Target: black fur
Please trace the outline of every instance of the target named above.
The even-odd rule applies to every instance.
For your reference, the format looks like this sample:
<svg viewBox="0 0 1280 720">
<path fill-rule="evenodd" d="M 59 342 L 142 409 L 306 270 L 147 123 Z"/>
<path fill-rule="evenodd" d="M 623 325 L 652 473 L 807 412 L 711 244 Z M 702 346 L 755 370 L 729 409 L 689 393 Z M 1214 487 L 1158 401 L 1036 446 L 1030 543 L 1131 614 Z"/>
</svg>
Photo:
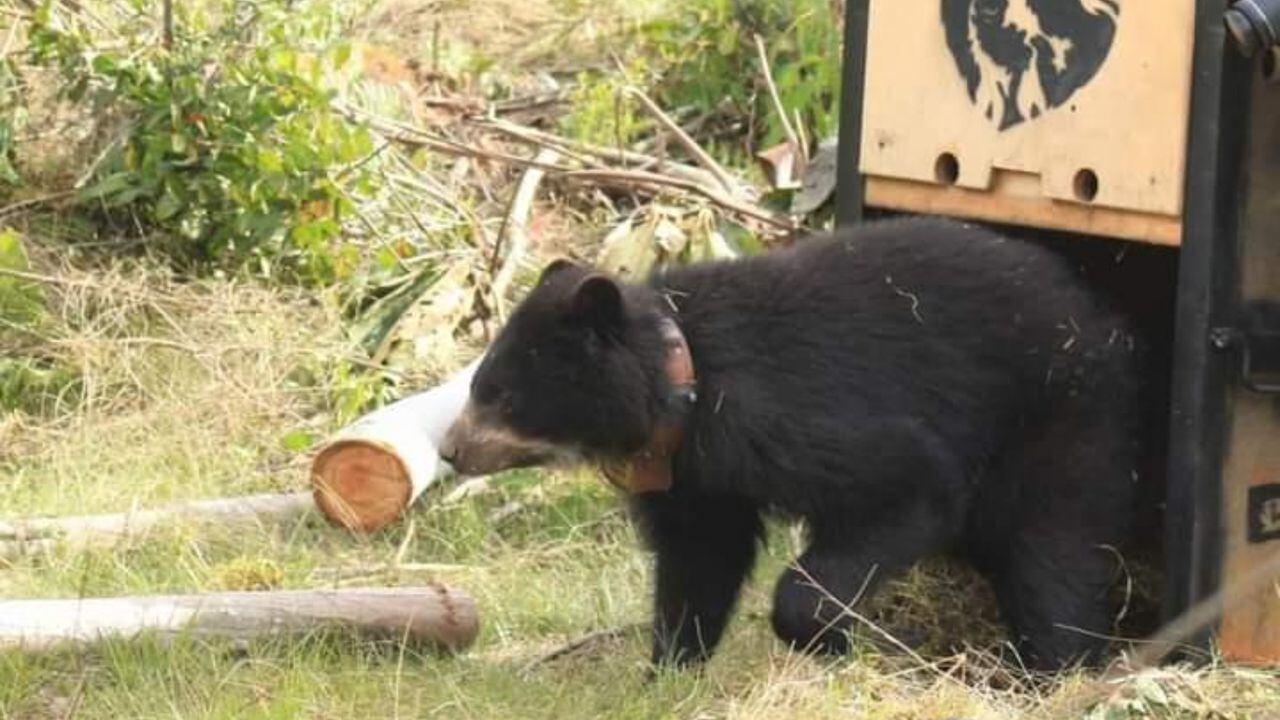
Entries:
<svg viewBox="0 0 1280 720">
<path fill-rule="evenodd" d="M 1051 252 L 968 226 L 934 219 L 879 222 L 752 259 L 671 270 L 642 285 L 618 285 L 587 269 L 562 263 L 550 268 L 491 347 L 472 385 L 475 403 L 497 409 L 515 431 L 598 457 L 617 457 L 640 449 L 667 406 L 658 318 L 672 316 L 687 337 L 698 376 L 698 400 L 688 416 L 671 492 L 634 496 L 631 504 L 656 556 L 654 661 L 704 660 L 714 650 L 754 561 L 764 511 L 802 517 L 809 529 L 809 546 L 776 586 L 772 620 L 777 635 L 798 647 L 843 652 L 850 620 L 838 608 L 926 555 L 961 551 L 991 580 L 1024 661 L 1037 668 L 1094 658 L 1109 627 L 1108 591 L 1133 512 L 1137 364 L 1127 328 Z"/>
</svg>

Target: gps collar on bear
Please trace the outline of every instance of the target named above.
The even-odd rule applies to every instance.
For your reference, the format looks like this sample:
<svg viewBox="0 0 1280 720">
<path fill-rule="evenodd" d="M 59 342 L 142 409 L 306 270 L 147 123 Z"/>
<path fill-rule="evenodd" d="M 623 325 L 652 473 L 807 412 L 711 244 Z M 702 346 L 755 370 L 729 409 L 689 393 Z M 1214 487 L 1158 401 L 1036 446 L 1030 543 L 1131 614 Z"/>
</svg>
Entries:
<svg viewBox="0 0 1280 720">
<path fill-rule="evenodd" d="M 666 400 L 667 406 L 665 416 L 658 424 L 646 447 L 623 462 L 604 468 L 604 475 L 615 486 L 631 494 L 668 491 L 672 485 L 672 458 L 682 442 L 685 415 L 697 400 L 696 379 L 692 358 L 686 339 L 674 320 L 664 317 L 660 322 L 660 330 L 666 349 L 665 372 L 671 387 L 671 394 Z"/>
</svg>

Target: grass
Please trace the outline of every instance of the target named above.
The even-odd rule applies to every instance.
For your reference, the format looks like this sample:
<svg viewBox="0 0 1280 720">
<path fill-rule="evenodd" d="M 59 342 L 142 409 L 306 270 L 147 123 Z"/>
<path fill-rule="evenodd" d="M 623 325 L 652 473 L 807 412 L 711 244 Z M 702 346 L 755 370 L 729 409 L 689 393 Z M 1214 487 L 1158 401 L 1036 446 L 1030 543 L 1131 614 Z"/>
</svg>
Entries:
<svg viewBox="0 0 1280 720">
<path fill-rule="evenodd" d="M 0 565 L 0 598 L 101 596 L 239 589 L 447 583 L 469 591 L 478 602 L 483 630 L 473 648 L 450 657 L 333 633 L 261 640 L 247 646 L 190 636 L 167 642 L 149 637 L 39 655 L 0 650 L 0 718 L 399 718 L 974 718 L 1280 718 L 1280 676 L 1275 672 L 1227 666 L 1211 656 L 1203 665 L 1152 670 L 1100 688 L 1087 672 L 1033 679 L 1009 664 L 989 593 L 972 573 L 937 563 L 918 568 L 875 598 L 863 611 L 877 627 L 912 646 L 909 654 L 864 626 L 849 659 L 814 659 L 789 652 L 773 639 L 767 618 L 773 580 L 799 547 L 794 529 L 778 522 L 717 656 L 703 673 L 666 673 L 646 682 L 650 566 L 612 491 L 588 473 L 520 473 L 500 477 L 478 496 L 446 505 L 438 491 L 421 500 L 405 523 L 372 537 L 352 537 L 315 518 L 236 531 L 173 525 L 118 548 L 80 552 L 62 549 Z M 328 291 L 303 291 L 226 278 L 180 279 L 145 258 L 105 263 L 39 237 L 74 235 L 67 227 L 27 227 L 49 317 L 21 334 L 20 353 L 72 369 L 79 382 L 53 391 L 36 407 L 0 414 L 0 518 L 119 511 L 181 499 L 305 489 L 307 457 L 293 449 L 299 437 L 322 436 L 340 426 L 360 383 L 341 371 L 352 350 L 339 299 Z M 541 0 L 428 3 L 388 0 L 370 12 L 362 36 L 423 56 L 496 97 L 541 90 L 539 71 L 565 79 L 615 66 L 613 37 L 665 3 Z M 552 211 L 527 271 L 573 242 L 592 252 L 615 212 L 579 217 Z M 434 229 L 423 252 L 466 255 L 449 245 L 469 221 L 460 203 L 443 202 L 420 213 Z M 404 388 L 427 385 L 466 360 L 452 347 L 428 348 Z M 62 127 L 49 133 L 48 176 L 59 178 L 87 158 Z M 501 192 L 473 210 L 496 228 L 506 207 Z M 589 635 L 598 639 L 551 661 L 548 654 Z M 600 98 L 598 114 L 615 116 L 612 97 Z"/>
<path fill-rule="evenodd" d="M 919 648 L 920 660 L 886 648 L 868 632 L 849 660 L 817 660 L 790 653 L 774 641 L 766 620 L 772 579 L 796 549 L 795 533 L 778 524 L 721 651 L 705 673 L 669 674 L 644 682 L 649 565 L 611 490 L 588 474 L 513 473 L 479 496 L 445 505 L 438 494 L 424 499 L 405 524 L 371 538 L 356 538 L 312 519 L 237 533 L 170 527 L 125 547 L 76 553 L 57 551 L 0 567 L 0 597 L 62 597 L 345 584 L 412 584 L 431 579 L 463 587 L 478 598 L 482 635 L 470 651 L 451 658 L 332 633 L 312 637 L 268 639 L 245 646 L 187 636 L 167 644 L 151 638 L 106 643 L 86 652 L 0 653 L 0 718 L 294 717 L 639 718 L 767 717 L 968 718 L 1050 717 L 1089 683 L 1083 673 L 1033 681 L 995 660 L 1002 638 L 983 588 L 972 576 L 938 567 L 922 569 L 890 588 L 867 612 Z M 282 450 L 280 438 L 301 427 L 321 434 L 335 426 L 322 370 L 341 358 L 345 347 L 326 299 L 222 279 L 179 284 L 143 262 L 88 272 L 44 259 L 53 277 L 46 290 L 54 319 L 43 328 L 46 349 L 81 370 L 85 386 L 81 401 L 40 414 L 11 414 L 0 425 L 0 516 L 85 513 L 154 505 L 163 501 L 305 487 L 305 457 Z M 1269 717 L 1280 708 L 1276 675 L 1212 665 L 1206 668 L 1152 672 L 1117 686 L 1096 717 Z M 536 661 L 575 638 L 616 627 L 624 630 L 548 663 Z M 429 574 L 414 567 L 428 563 L 441 568 Z M 392 562 L 403 549 L 404 570 Z"/>
</svg>

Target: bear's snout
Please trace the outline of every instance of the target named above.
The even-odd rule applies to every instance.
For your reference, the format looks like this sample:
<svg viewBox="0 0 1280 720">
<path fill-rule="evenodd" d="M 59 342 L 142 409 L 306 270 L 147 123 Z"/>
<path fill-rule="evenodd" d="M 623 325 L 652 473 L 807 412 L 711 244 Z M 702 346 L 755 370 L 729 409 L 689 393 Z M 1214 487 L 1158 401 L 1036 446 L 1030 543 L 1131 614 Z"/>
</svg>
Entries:
<svg viewBox="0 0 1280 720">
<path fill-rule="evenodd" d="M 451 465 L 459 475 L 468 476 L 493 474 L 505 470 L 543 464 L 554 458 L 557 453 L 555 448 L 548 444 L 523 437 L 510 428 L 484 420 L 482 415 L 472 403 L 468 403 L 459 417 L 449 428 L 439 448 L 439 457 Z"/>
</svg>

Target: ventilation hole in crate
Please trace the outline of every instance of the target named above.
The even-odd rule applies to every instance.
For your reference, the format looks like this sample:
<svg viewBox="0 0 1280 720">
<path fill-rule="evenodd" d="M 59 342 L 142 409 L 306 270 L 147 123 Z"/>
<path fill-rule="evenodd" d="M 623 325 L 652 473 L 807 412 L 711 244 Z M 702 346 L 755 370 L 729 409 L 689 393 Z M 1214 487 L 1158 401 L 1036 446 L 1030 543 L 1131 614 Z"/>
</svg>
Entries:
<svg viewBox="0 0 1280 720">
<path fill-rule="evenodd" d="M 948 152 L 940 154 L 935 163 L 935 178 L 939 184 L 953 185 L 957 182 L 960 170 L 958 160 L 954 154 Z"/>
<path fill-rule="evenodd" d="M 1099 189 L 1099 180 L 1097 174 L 1091 169 L 1085 168 L 1078 171 L 1074 177 L 1073 186 L 1075 197 L 1079 200 L 1085 202 L 1092 202 L 1097 196 Z"/>
<path fill-rule="evenodd" d="M 1270 82 L 1275 82 L 1280 81 L 1280 75 L 1278 75 L 1278 66 L 1280 66 L 1280 60 L 1277 56 L 1280 52 L 1280 48 L 1271 47 L 1264 53 L 1262 61 L 1262 72 L 1265 79 Z"/>
</svg>

